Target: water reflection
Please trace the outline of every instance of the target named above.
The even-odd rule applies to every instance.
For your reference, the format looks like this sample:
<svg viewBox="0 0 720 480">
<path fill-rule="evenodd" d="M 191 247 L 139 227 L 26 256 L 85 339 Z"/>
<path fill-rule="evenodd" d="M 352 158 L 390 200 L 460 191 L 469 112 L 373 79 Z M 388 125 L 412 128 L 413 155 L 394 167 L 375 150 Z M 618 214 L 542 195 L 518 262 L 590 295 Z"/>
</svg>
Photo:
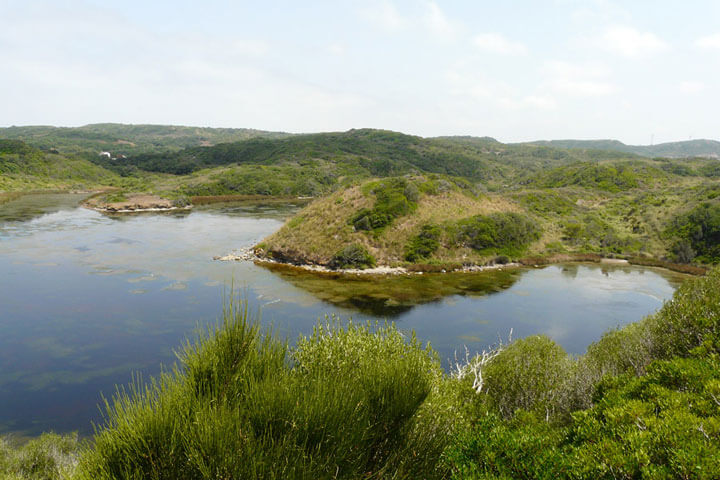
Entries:
<svg viewBox="0 0 720 480">
<path fill-rule="evenodd" d="M 465 273 L 393 275 L 381 276 L 355 275 L 311 272 L 291 266 L 276 264 L 262 264 L 262 266 L 293 285 L 332 305 L 354 309 L 373 316 L 391 318 L 397 318 L 418 305 L 438 302 L 447 297 L 460 296 L 482 296 L 510 288 L 521 276 L 520 270 L 509 268 L 484 272 L 480 274 Z"/>
</svg>

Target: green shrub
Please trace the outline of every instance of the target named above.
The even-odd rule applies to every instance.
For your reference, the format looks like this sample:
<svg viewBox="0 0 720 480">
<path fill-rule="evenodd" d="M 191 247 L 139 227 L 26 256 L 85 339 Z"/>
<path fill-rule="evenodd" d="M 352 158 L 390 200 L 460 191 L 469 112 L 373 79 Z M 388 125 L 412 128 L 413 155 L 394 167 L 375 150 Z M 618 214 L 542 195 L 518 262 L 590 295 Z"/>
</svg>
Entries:
<svg viewBox="0 0 720 480">
<path fill-rule="evenodd" d="M 674 219 L 666 230 L 666 236 L 677 238 L 674 248 L 677 261 L 692 259 L 697 255 L 697 260 L 703 263 L 715 263 L 720 262 L 720 203 L 704 203 L 685 214 L 680 215 Z"/>
<path fill-rule="evenodd" d="M 695 353 L 720 355 L 720 269 L 715 268 L 704 277 L 693 279 L 685 282 L 676 290 L 672 301 L 666 303 L 660 311 L 647 319 L 652 338 L 652 357 L 667 359 L 677 356 L 686 356 Z"/>
<path fill-rule="evenodd" d="M 374 206 L 370 209 L 366 208 L 360 210 L 350 218 L 349 223 L 354 226 L 356 230 L 375 231 L 381 230 L 388 225 L 396 218 L 409 214 L 417 208 L 417 203 L 420 194 L 418 188 L 411 182 L 404 178 L 388 178 L 364 187 L 375 195 L 376 199 Z"/>
<path fill-rule="evenodd" d="M 77 434 L 62 435 L 51 433 L 45 433 L 40 436 L 31 440 L 24 445 L 14 446 L 6 439 L 0 438 L 0 479 L 58 480 L 64 478 L 73 473 L 75 469 L 80 448 Z"/>
<path fill-rule="evenodd" d="M 400 477 L 399 471 L 412 472 L 415 459 L 424 459 L 419 477 L 432 478 L 441 476 L 433 470 L 450 437 L 442 426 L 449 422 L 417 414 L 441 377 L 439 361 L 430 348 L 423 348 L 414 337 L 408 339 L 392 326 L 348 325 L 344 328 L 337 323 L 318 326 L 311 337 L 301 337 L 293 350 L 269 335 L 261 335 L 256 323 L 251 322 L 246 306 L 226 309 L 223 324 L 184 348 L 179 356 L 182 367 L 147 385 L 133 387 L 126 393 L 121 391 L 107 408 L 105 427 L 96 434 L 94 447 L 81 459 L 79 479 L 144 478 L 335 478 Z M 446 434 L 425 436 L 418 429 L 433 433 L 439 429 Z"/>
<path fill-rule="evenodd" d="M 125 202 L 128 200 L 127 193 L 128 192 L 114 192 L 104 196 L 103 199 L 104 202 L 109 203 Z"/>
<path fill-rule="evenodd" d="M 540 237 L 540 228 L 537 223 L 526 216 L 515 212 L 494 213 L 486 216 L 478 215 L 458 222 L 459 232 L 460 232 L 459 241 L 477 250 L 493 249 L 506 249 L 510 251 L 523 247 Z"/>
<path fill-rule="evenodd" d="M 588 162 L 581 162 L 573 164 L 554 168 L 538 176 L 533 182 L 540 187 L 553 188 L 572 186 L 579 186 L 614 192 L 623 191 L 640 187 L 642 178 L 649 179 L 666 176 L 661 170 L 650 167 L 627 163 L 622 163 L 614 165 L 600 164 Z"/>
<path fill-rule="evenodd" d="M 351 244 L 338 251 L 331 259 L 328 264 L 328 267 L 332 269 L 361 269 L 370 268 L 376 265 L 375 260 L 364 246 L 357 244 Z"/>
<path fill-rule="evenodd" d="M 420 233 L 410 239 L 405 248 L 405 260 L 413 262 L 430 257 L 440 246 L 439 240 L 441 233 L 440 226 L 431 224 L 421 226 Z"/>
<path fill-rule="evenodd" d="M 545 479 L 570 478 L 567 466 L 569 459 L 564 456 L 560 445 L 565 432 L 533 414 L 528 412 L 519 411 L 515 417 L 508 421 L 493 412 L 488 412 L 478 415 L 472 429 L 462 432 L 451 447 L 447 449 L 444 460 L 454 479 L 458 480 L 475 479 Z"/>
<path fill-rule="evenodd" d="M 546 336 L 533 336 L 515 341 L 499 353 L 483 370 L 483 374 L 485 385 L 483 389 L 490 398 L 492 403 L 504 418 L 511 418 L 516 411 L 521 409 L 535 412 L 549 419 L 566 413 L 568 406 L 568 382 L 572 365 L 571 359 L 561 347 Z"/>
</svg>

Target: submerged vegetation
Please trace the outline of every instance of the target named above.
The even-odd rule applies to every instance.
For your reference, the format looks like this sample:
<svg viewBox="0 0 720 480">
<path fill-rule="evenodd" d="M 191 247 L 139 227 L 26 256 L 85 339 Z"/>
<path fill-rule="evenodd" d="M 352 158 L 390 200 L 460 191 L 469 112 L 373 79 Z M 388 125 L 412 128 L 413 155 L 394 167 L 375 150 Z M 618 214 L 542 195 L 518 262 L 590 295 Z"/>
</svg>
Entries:
<svg viewBox="0 0 720 480">
<path fill-rule="evenodd" d="M 536 336 L 497 345 L 482 353 L 459 361 L 451 374 L 444 373 L 434 351 L 392 325 L 367 325 L 328 320 L 319 324 L 310 336 L 301 336 L 293 347 L 259 328 L 243 303 L 228 306 L 221 324 L 187 343 L 179 353 L 180 365 L 148 383 L 138 380 L 105 405 L 105 420 L 91 445 L 80 447 L 75 438 L 46 435 L 17 449 L 0 443 L 0 471 L 8 478 L 61 478 L 61 474 L 81 479 L 154 478 L 208 479 L 213 478 L 563 478 L 680 478 L 711 479 L 720 471 L 720 268 L 684 284 L 660 311 L 640 322 L 607 333 L 576 359 L 547 337 Z"/>
</svg>

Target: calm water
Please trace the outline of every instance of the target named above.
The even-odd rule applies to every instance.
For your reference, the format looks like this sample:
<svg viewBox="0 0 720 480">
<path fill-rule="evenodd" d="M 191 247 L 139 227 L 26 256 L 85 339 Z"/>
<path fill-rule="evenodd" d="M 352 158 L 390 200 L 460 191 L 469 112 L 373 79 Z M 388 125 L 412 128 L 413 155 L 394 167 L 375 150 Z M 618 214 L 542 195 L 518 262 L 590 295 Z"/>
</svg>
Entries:
<svg viewBox="0 0 720 480">
<path fill-rule="evenodd" d="M 355 319 L 392 319 L 403 330 L 414 329 L 422 340 L 429 341 L 445 360 L 466 345 L 473 351 L 506 337 L 512 327 L 515 338 L 537 333 L 546 333 L 572 353 L 580 353 L 607 329 L 639 319 L 659 308 L 683 277 L 654 269 L 570 265 L 480 274 L 424 275 L 370 281 L 357 277 L 341 280 L 311 275 L 284 268 L 267 269 L 245 262 L 217 262 L 211 258 L 256 243 L 279 227 L 299 206 L 222 204 L 179 214 L 152 214 L 110 217 L 78 207 L 81 195 L 40 195 L 23 197 L 0 207 L 0 433 L 36 434 L 46 430 L 91 432 L 91 421 L 98 421 L 100 395 L 112 396 L 116 385 L 128 384 L 134 371 L 149 376 L 174 362 L 174 349 L 197 328 L 217 321 L 226 291 L 239 288 L 255 310 L 262 309 L 262 322 L 291 339 L 310 332 L 314 323 L 328 313 Z"/>
</svg>

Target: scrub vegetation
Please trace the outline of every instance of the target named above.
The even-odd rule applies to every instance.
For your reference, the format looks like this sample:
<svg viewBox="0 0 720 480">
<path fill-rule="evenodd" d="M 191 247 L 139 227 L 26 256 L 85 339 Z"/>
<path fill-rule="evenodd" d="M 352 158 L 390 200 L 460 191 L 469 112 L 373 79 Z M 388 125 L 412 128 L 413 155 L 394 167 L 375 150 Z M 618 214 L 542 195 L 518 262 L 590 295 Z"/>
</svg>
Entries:
<svg viewBox="0 0 720 480">
<path fill-rule="evenodd" d="M 99 124 L 76 128 L 16 127 L 0 129 L 0 198 L 6 202 L 9 192 L 112 189 L 109 199 L 151 195 L 181 206 L 236 196 L 289 198 L 316 197 L 319 207 L 309 206 L 302 222 L 291 222 L 280 232 L 264 241 L 260 253 L 286 262 L 327 264 L 339 252 L 352 243 L 364 247 L 379 265 L 423 267 L 430 270 L 438 266 L 484 265 L 500 255 L 515 260 L 591 255 L 707 265 L 717 263 L 716 214 L 720 177 L 717 142 L 694 141 L 643 148 L 610 141 L 564 141 L 505 144 L 488 137 L 449 137 L 423 138 L 385 130 L 361 129 L 340 132 L 294 135 L 245 129 L 218 129 L 148 125 Z M 519 240 L 506 243 L 496 214 L 515 215 L 507 221 L 525 231 Z"/>
</svg>

